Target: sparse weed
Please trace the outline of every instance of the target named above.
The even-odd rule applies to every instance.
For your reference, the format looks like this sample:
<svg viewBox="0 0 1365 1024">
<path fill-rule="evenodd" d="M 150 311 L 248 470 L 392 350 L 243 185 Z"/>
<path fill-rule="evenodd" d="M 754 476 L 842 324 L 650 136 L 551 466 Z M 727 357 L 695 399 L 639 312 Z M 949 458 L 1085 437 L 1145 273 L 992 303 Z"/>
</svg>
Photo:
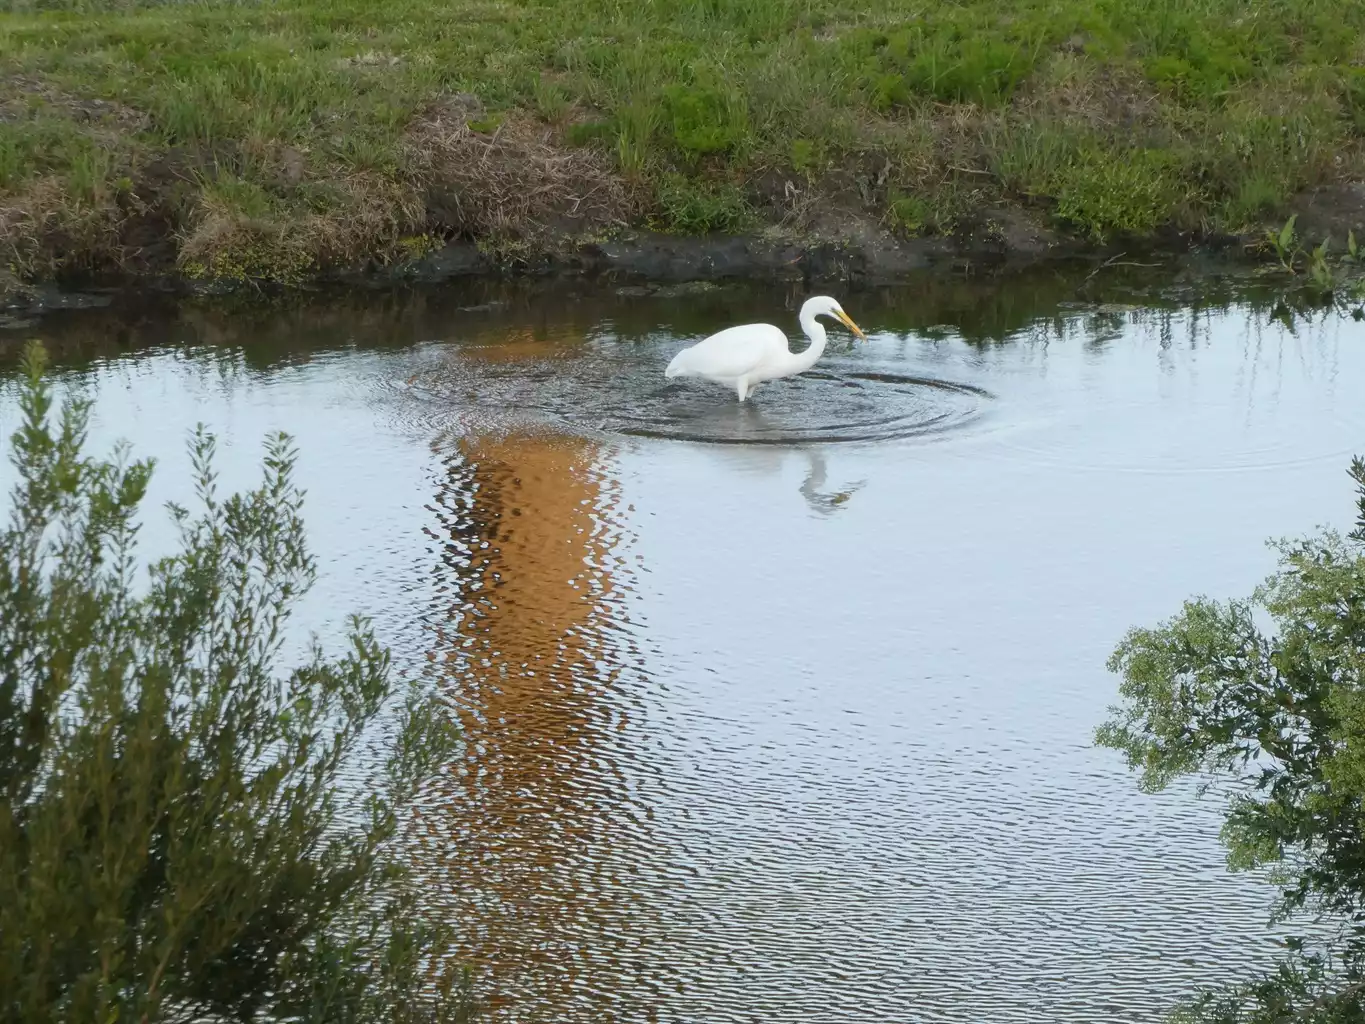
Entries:
<svg viewBox="0 0 1365 1024">
<path fill-rule="evenodd" d="M 1295 273 L 1295 260 L 1301 251 L 1295 229 L 1296 215 L 1292 215 L 1278 230 L 1266 229 L 1265 238 L 1268 247 L 1274 252 L 1282 267 L 1289 273 Z"/>
<path fill-rule="evenodd" d="M 1021 124 L 993 124 L 984 132 L 982 141 L 992 170 L 1006 189 L 1023 196 L 1048 195 L 1067 165 L 1076 159 L 1077 143 L 1063 126 L 1025 122 Z"/>
<path fill-rule="evenodd" d="M 644 178 L 651 159 L 653 138 L 659 124 L 659 113 L 654 107 L 641 103 L 626 106 L 619 112 L 615 122 L 617 163 L 622 174 L 628 181 L 637 182 Z"/>
<path fill-rule="evenodd" d="M 1332 259 L 1330 237 L 1324 237 L 1311 251 L 1296 230 L 1296 216 L 1291 216 L 1279 229 L 1265 231 L 1264 246 L 1275 254 L 1281 268 L 1291 276 L 1298 278 L 1301 265 L 1306 271 L 1306 277 L 1299 278 L 1300 284 L 1287 292 L 1283 301 L 1286 317 L 1296 304 L 1308 309 L 1333 308 L 1358 320 L 1365 320 L 1365 276 L 1362 272 L 1365 251 L 1359 244 L 1353 230 L 1348 232 L 1344 254 L 1336 259 Z"/>
<path fill-rule="evenodd" d="M 70 195 L 78 202 L 90 205 L 98 203 L 104 196 L 109 187 L 110 157 L 104 150 L 93 148 L 80 152 L 73 158 L 67 178 L 67 183 Z"/>
<path fill-rule="evenodd" d="M 573 104 L 566 90 L 557 82 L 542 74 L 535 81 L 532 98 L 537 115 L 543 120 L 552 124 L 560 124 L 565 120 Z"/>
<path fill-rule="evenodd" d="M 1327 255 L 1330 245 L 1330 239 L 1324 238 L 1322 242 L 1310 253 L 1308 266 L 1310 278 L 1313 283 L 1321 292 L 1330 293 L 1335 292 L 1336 280 L 1336 275 L 1328 260 Z"/>
</svg>

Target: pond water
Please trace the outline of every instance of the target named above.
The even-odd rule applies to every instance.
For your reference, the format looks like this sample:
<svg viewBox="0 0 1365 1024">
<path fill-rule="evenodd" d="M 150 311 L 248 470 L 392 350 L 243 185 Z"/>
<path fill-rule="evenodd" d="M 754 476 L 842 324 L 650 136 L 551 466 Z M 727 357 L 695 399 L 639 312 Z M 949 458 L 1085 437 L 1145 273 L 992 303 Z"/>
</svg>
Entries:
<svg viewBox="0 0 1365 1024">
<path fill-rule="evenodd" d="M 157 502 L 187 497 L 185 434 L 199 420 L 220 435 L 223 488 L 254 482 L 263 434 L 283 428 L 298 440 L 311 541 L 323 574 L 298 623 L 334 639 L 347 611 L 369 612 L 400 666 L 442 688 L 458 710 L 467 747 L 422 803 L 412 843 L 433 912 L 453 915 L 494 1021 L 1152 1021 L 1192 988 L 1264 967 L 1277 951 L 1266 882 L 1226 872 L 1217 837 L 1221 803 L 1186 786 L 1144 797 L 1117 757 L 1090 739 L 1117 690 L 1103 662 L 1126 628 L 1171 615 L 1187 595 L 1242 596 L 1272 567 L 1264 539 L 1351 520 L 1348 456 L 1365 447 L 1365 326 L 1332 315 L 1286 328 L 1251 291 L 1115 273 L 1098 278 L 1049 271 L 1006 282 L 935 282 L 838 296 L 870 337 L 865 345 L 834 329 L 829 354 L 807 377 L 765 385 L 743 408 L 721 387 L 661 378 L 675 349 L 729 323 L 765 319 L 795 332 L 801 290 L 474 285 L 400 294 L 347 294 L 235 312 L 199 304 L 59 314 L 30 328 L 63 355 L 63 383 L 94 399 L 93 448 L 123 439 L 160 462 L 144 537 L 151 553 L 171 543 Z M 0 428 L 14 428 L 12 391 L 4 391 Z"/>
</svg>

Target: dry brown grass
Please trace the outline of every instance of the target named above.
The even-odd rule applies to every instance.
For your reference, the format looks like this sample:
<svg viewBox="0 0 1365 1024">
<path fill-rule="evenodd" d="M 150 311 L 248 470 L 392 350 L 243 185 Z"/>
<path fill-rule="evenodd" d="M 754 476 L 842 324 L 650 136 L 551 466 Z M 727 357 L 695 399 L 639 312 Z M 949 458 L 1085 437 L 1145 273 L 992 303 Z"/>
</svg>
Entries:
<svg viewBox="0 0 1365 1024">
<path fill-rule="evenodd" d="M 1079 52 L 1064 51 L 1053 56 L 1039 74 L 1027 81 L 1011 100 L 1012 113 L 1028 119 L 1054 123 L 1074 129 L 1108 134 L 1118 132 L 1146 134 L 1154 128 L 1161 109 L 1160 100 L 1155 89 L 1132 68 L 1101 66 Z"/>
<path fill-rule="evenodd" d="M 321 267 L 352 263 L 368 257 L 383 261 L 404 253 L 403 241 L 425 230 L 425 209 L 418 189 L 411 183 L 386 179 L 375 174 L 353 173 L 334 185 L 341 201 L 336 210 L 281 218 L 245 215 L 239 207 L 210 188 L 201 192 L 193 215 L 181 235 L 177 257 L 180 268 L 193 276 L 236 279 L 262 277 L 285 281 L 298 279 Z"/>
<path fill-rule="evenodd" d="M 46 176 L 27 183 L 18 193 L 0 194 L 0 266 L 24 279 L 47 278 L 64 271 L 102 268 L 121 264 L 125 254 L 121 235 L 127 213 L 112 193 L 107 192 L 92 198 L 75 198 L 61 178 Z"/>
<path fill-rule="evenodd" d="M 593 149 L 565 147 L 554 130 L 519 112 L 510 113 L 496 128 L 484 133 L 469 126 L 481 111 L 473 97 L 450 97 L 433 105 L 415 119 L 405 137 L 405 151 L 413 172 L 427 192 L 427 213 L 432 225 L 465 237 L 537 237 L 549 232 L 575 233 L 628 222 L 636 205 L 629 189 L 607 156 Z"/>
</svg>

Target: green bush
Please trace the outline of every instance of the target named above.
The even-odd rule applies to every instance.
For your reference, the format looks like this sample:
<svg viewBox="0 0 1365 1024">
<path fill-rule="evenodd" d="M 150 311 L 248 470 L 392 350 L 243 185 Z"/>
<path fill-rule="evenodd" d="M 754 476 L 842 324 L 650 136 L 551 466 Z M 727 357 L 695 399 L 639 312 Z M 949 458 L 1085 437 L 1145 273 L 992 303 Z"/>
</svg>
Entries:
<svg viewBox="0 0 1365 1024">
<path fill-rule="evenodd" d="M 1184 195 L 1184 189 L 1168 155 L 1156 150 L 1110 151 L 1087 149 L 1058 169 L 1052 187 L 1056 200 L 1056 216 L 1099 240 L 1115 234 L 1145 235 L 1171 221 Z"/>
<path fill-rule="evenodd" d="M 970 102 L 985 106 L 998 105 L 1008 99 L 1033 68 L 1033 58 L 1024 47 L 1007 42 L 972 38 L 950 42 L 940 41 L 917 52 L 906 68 L 906 83 L 916 92 L 943 102 Z"/>
<path fill-rule="evenodd" d="M 1036 66 L 1038 47 L 1034 41 L 1009 37 L 990 25 L 960 25 L 932 30 L 918 27 L 889 34 L 851 35 L 849 45 L 872 55 L 866 66 L 872 107 L 884 111 L 907 103 L 916 95 L 946 103 L 968 102 L 984 106 L 997 106 L 1008 100 Z"/>
<path fill-rule="evenodd" d="M 1358 520 L 1346 538 L 1333 531 L 1280 545 L 1280 568 L 1246 602 L 1188 601 L 1178 616 L 1154 628 L 1132 630 L 1112 656 L 1109 668 L 1121 674 L 1121 704 L 1096 734 L 1099 743 L 1122 751 L 1146 791 L 1160 790 L 1178 776 L 1222 777 L 1232 784 L 1223 836 L 1233 869 L 1274 868 L 1282 887 L 1281 913 L 1308 910 L 1340 925 L 1337 942 L 1311 949 L 1302 938 L 1289 940 L 1287 956 L 1269 976 L 1200 996 L 1180 1017 L 1209 1024 L 1277 1024 L 1288 1021 L 1340 1024 L 1365 1020 L 1365 935 L 1358 924 L 1365 915 L 1365 461 L 1355 459 L 1350 472 L 1358 488 Z M 1258 619 L 1274 624 L 1273 632 L 1264 633 Z"/>
<path fill-rule="evenodd" d="M 291 608 L 315 578 L 292 476 L 295 456 L 283 434 L 268 442 L 263 483 L 256 490 L 223 498 L 214 487 L 213 438 L 201 429 L 192 442 L 200 512 L 171 506 L 180 549 L 139 572 L 136 518 L 153 470 L 150 462 L 85 457 L 87 405 L 69 400 L 54 427 L 41 350 L 34 345 L 18 392 L 23 421 L 11 444 L 18 476 L 9 523 L 0 534 L 0 1020 L 16 1023 L 266 1019 L 313 1022 L 452 1021 L 467 1013 L 463 976 L 449 967 L 449 931 L 423 922 L 394 846 L 401 808 L 453 750 L 452 726 L 428 696 L 393 683 L 387 654 L 361 620 L 353 620 L 347 653 L 331 660 L 315 645 L 309 660 L 283 676 L 274 669 Z M 342 824 L 335 787 L 344 762 L 385 708 L 397 722 L 383 774 Z"/>
<path fill-rule="evenodd" d="M 678 149 L 689 158 L 730 151 L 744 139 L 748 131 L 747 114 L 741 99 L 730 92 L 708 87 L 679 85 L 666 88 L 663 94 L 663 107 L 666 124 Z"/>
</svg>

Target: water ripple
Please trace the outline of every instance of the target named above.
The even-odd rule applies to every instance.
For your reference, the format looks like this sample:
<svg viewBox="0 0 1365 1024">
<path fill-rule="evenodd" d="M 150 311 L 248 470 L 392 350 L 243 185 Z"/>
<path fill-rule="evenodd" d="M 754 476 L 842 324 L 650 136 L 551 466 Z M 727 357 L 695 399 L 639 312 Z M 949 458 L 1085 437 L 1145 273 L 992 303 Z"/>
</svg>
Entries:
<svg viewBox="0 0 1365 1024">
<path fill-rule="evenodd" d="M 566 360 L 533 348 L 494 360 L 469 356 L 481 350 L 453 351 L 437 365 L 415 375 L 409 383 L 415 392 L 447 405 L 482 411 L 485 421 L 554 424 L 570 430 L 724 444 L 788 444 L 884 440 L 942 433 L 962 427 L 982 416 L 992 395 L 981 387 L 947 379 L 894 372 L 846 357 L 828 359 L 818 368 L 801 375 L 763 384 L 748 402 L 738 403 L 729 391 L 709 382 L 690 380 L 663 381 L 654 359 L 643 358 L 639 347 L 599 341 Z"/>
</svg>

